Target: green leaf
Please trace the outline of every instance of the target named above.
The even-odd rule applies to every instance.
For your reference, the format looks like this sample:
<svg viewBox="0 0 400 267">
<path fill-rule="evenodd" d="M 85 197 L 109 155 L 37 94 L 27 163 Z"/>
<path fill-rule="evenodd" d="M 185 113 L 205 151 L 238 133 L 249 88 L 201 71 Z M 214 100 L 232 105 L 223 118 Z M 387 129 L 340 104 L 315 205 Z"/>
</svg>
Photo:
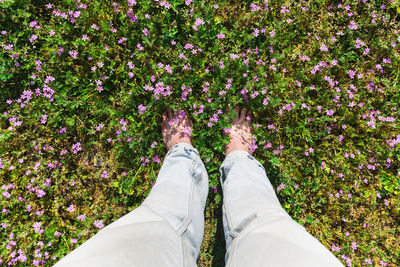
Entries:
<svg viewBox="0 0 400 267">
<path fill-rule="evenodd" d="M 276 167 L 274 166 L 279 166 L 279 159 L 275 157 L 271 157 L 270 161 L 273 166 Z"/>
<path fill-rule="evenodd" d="M 75 119 L 73 118 L 67 118 L 65 121 L 66 124 L 71 127 L 75 126 Z"/>
<path fill-rule="evenodd" d="M 272 97 L 270 101 L 270 102 L 273 107 L 277 107 L 280 103 L 280 102 L 283 100 L 278 97 Z"/>
</svg>

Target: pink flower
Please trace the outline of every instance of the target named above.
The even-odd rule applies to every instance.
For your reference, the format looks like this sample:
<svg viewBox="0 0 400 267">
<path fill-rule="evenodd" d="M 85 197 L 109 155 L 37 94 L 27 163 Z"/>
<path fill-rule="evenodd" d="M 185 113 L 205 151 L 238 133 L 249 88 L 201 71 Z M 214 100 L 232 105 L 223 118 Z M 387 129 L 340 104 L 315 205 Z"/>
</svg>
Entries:
<svg viewBox="0 0 400 267">
<path fill-rule="evenodd" d="M 261 7 L 253 3 L 250 5 L 252 11 L 256 11 L 261 9 Z"/>
<path fill-rule="evenodd" d="M 326 110 L 326 112 L 328 116 L 332 116 L 334 113 L 334 111 L 332 110 Z"/>
<path fill-rule="evenodd" d="M 53 234 L 57 237 L 58 237 L 62 235 L 63 234 L 57 231 Z"/>
<path fill-rule="evenodd" d="M 78 142 L 72 145 L 73 153 L 76 154 L 80 151 L 82 150 L 80 142 Z"/>
<path fill-rule="evenodd" d="M 334 251 L 340 251 L 340 247 L 335 244 L 333 244 L 331 250 Z"/>
<path fill-rule="evenodd" d="M 101 220 L 97 220 L 92 224 L 95 226 L 100 229 L 104 227 L 103 221 Z"/>
<path fill-rule="evenodd" d="M 42 115 L 41 122 L 41 124 L 46 124 L 47 120 L 47 116 L 48 118 L 47 114 L 43 114 L 45 115 Z"/>
<path fill-rule="evenodd" d="M 283 189 L 285 188 L 285 184 L 283 183 L 282 183 L 277 187 L 277 191 L 279 192 Z"/>
<path fill-rule="evenodd" d="M 365 259 L 364 262 L 369 265 L 373 264 L 372 263 L 372 260 L 368 258 L 369 259 Z"/>
<path fill-rule="evenodd" d="M 253 36 L 257 37 L 259 34 L 259 30 L 258 29 L 254 29 Z"/>
<path fill-rule="evenodd" d="M 353 251 L 357 250 L 357 242 L 353 241 L 355 242 L 352 242 L 352 246 L 351 246 L 353 250 Z"/>
<path fill-rule="evenodd" d="M 42 222 L 35 222 L 33 225 L 34 231 L 40 234 L 44 232 L 44 231 L 42 228 L 41 230 Z"/>
<path fill-rule="evenodd" d="M 192 133 L 192 128 L 190 127 L 185 127 L 184 132 L 185 132 L 185 136 L 189 137 Z"/>
<path fill-rule="evenodd" d="M 31 43 L 37 40 L 38 38 L 38 36 L 34 34 L 29 38 L 29 40 Z"/>
<path fill-rule="evenodd" d="M 153 161 L 156 163 L 160 163 L 161 161 L 158 155 L 156 155 L 155 157 L 154 155 Z"/>
<path fill-rule="evenodd" d="M 75 59 L 77 57 L 78 53 L 77 51 L 71 50 L 70 49 L 69 54 L 70 56 Z"/>
<path fill-rule="evenodd" d="M 320 50 L 324 52 L 328 51 L 328 47 L 324 44 L 322 44 L 320 48 Z"/>
<path fill-rule="evenodd" d="M 103 122 L 102 124 L 101 122 L 96 128 L 97 131 L 100 131 L 104 126 Z"/>
<path fill-rule="evenodd" d="M 321 167 L 319 168 L 324 169 L 325 167 L 325 162 L 322 162 L 321 165 Z"/>
<path fill-rule="evenodd" d="M 204 20 L 203 20 L 199 18 L 198 17 L 195 21 L 195 25 L 192 26 L 195 31 L 197 31 L 199 26 L 203 25 L 205 23 Z"/>
<path fill-rule="evenodd" d="M 349 70 L 348 73 L 351 79 L 353 79 L 356 73 L 354 70 Z"/>
<path fill-rule="evenodd" d="M 218 33 L 220 34 L 217 34 L 217 38 L 220 39 L 226 38 L 224 37 L 226 36 L 222 33 Z"/>
<path fill-rule="evenodd" d="M 139 112 L 139 114 L 141 114 L 148 109 L 147 108 L 147 107 L 141 104 L 138 106 Z"/>
<path fill-rule="evenodd" d="M 47 194 L 46 193 L 46 192 L 40 189 L 38 191 L 37 189 L 36 195 L 37 193 L 37 197 L 41 198 L 42 197 Z"/>
<path fill-rule="evenodd" d="M 71 204 L 67 209 L 68 212 L 74 212 L 75 209 L 73 204 Z"/>
<path fill-rule="evenodd" d="M 348 27 L 350 28 L 348 29 L 357 30 L 358 28 L 358 27 L 354 21 L 351 21 Z"/>
</svg>

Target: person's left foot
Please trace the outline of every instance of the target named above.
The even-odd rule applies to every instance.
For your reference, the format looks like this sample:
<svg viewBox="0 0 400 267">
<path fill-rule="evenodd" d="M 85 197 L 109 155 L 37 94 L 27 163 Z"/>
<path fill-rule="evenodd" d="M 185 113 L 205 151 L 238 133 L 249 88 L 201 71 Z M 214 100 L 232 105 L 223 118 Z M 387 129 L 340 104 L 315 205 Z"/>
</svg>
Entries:
<svg viewBox="0 0 400 267">
<path fill-rule="evenodd" d="M 175 114 L 173 114 L 172 110 L 168 108 L 167 111 L 163 115 L 163 122 L 161 128 L 162 132 L 163 140 L 168 150 L 176 144 L 181 143 L 187 143 L 192 145 L 190 135 L 192 131 L 192 122 L 188 117 L 185 111 L 179 111 Z"/>
</svg>

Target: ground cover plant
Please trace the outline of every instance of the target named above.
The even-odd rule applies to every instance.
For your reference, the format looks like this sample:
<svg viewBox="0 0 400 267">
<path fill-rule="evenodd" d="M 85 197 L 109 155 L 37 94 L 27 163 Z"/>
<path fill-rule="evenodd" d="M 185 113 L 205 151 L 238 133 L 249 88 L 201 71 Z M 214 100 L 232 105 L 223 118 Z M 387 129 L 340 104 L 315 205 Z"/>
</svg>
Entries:
<svg viewBox="0 0 400 267">
<path fill-rule="evenodd" d="M 196 1 L 188 0 L 122 1 L 56 0 L 52 1 L 0 0 L 0 245 L 0 266 L 50 266 L 104 227 L 141 204 L 151 189 L 166 153 L 160 130 L 162 113 L 168 106 L 176 111 L 186 109 L 193 121 L 192 137 L 209 173 L 210 191 L 207 203 L 205 234 L 198 266 L 223 266 L 225 252 L 221 216 L 221 194 L 218 169 L 224 158 L 224 130 L 230 126 L 226 109 L 238 105 L 247 107 L 254 115 L 254 136 L 251 148 L 255 156 L 264 166 L 285 210 L 336 255 L 347 266 L 400 266 L 399 199 L 400 188 L 399 61 L 400 34 L 399 21 L 400 5 L 398 0 L 388 1 L 361 0 L 357 1 Z"/>
</svg>

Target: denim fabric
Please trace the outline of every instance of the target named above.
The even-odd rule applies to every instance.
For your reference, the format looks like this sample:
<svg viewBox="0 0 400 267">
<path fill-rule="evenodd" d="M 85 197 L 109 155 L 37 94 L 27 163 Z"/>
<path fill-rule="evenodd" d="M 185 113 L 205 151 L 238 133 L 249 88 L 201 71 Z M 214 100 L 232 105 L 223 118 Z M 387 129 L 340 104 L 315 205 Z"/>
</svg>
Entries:
<svg viewBox="0 0 400 267">
<path fill-rule="evenodd" d="M 179 143 L 170 149 L 165 158 L 156 182 L 149 195 L 140 207 L 129 213 L 107 226 L 83 244 L 59 261 L 55 266 L 110 267 L 114 266 L 119 267 L 125 266 L 146 267 L 164 267 L 196 266 L 196 261 L 199 255 L 204 231 L 204 211 L 208 190 L 208 175 L 196 149 L 187 143 Z"/>
<path fill-rule="evenodd" d="M 237 150 L 230 153 L 226 158 L 220 168 L 223 193 L 223 221 L 227 252 L 225 258 L 226 266 L 232 267 L 295 266 L 343 266 L 334 255 L 289 216 L 281 206 L 278 199 L 262 165 L 246 151 Z"/>
<path fill-rule="evenodd" d="M 55 266 L 79 266 L 92 267 L 96 266 L 173 267 L 194 267 L 198 258 L 204 231 L 204 211 L 208 190 L 208 178 L 205 167 L 201 161 L 197 150 L 188 144 L 181 143 L 172 147 L 168 152 L 156 181 L 149 195 L 140 207 L 107 226 L 79 247 L 59 261 Z M 263 167 L 255 158 L 245 151 L 233 151 L 225 159 L 220 169 L 223 192 L 223 220 L 227 251 L 225 260 L 228 267 L 294 266 L 343 266 L 340 262 L 320 243 L 301 226 L 291 219 L 281 206 Z"/>
</svg>

